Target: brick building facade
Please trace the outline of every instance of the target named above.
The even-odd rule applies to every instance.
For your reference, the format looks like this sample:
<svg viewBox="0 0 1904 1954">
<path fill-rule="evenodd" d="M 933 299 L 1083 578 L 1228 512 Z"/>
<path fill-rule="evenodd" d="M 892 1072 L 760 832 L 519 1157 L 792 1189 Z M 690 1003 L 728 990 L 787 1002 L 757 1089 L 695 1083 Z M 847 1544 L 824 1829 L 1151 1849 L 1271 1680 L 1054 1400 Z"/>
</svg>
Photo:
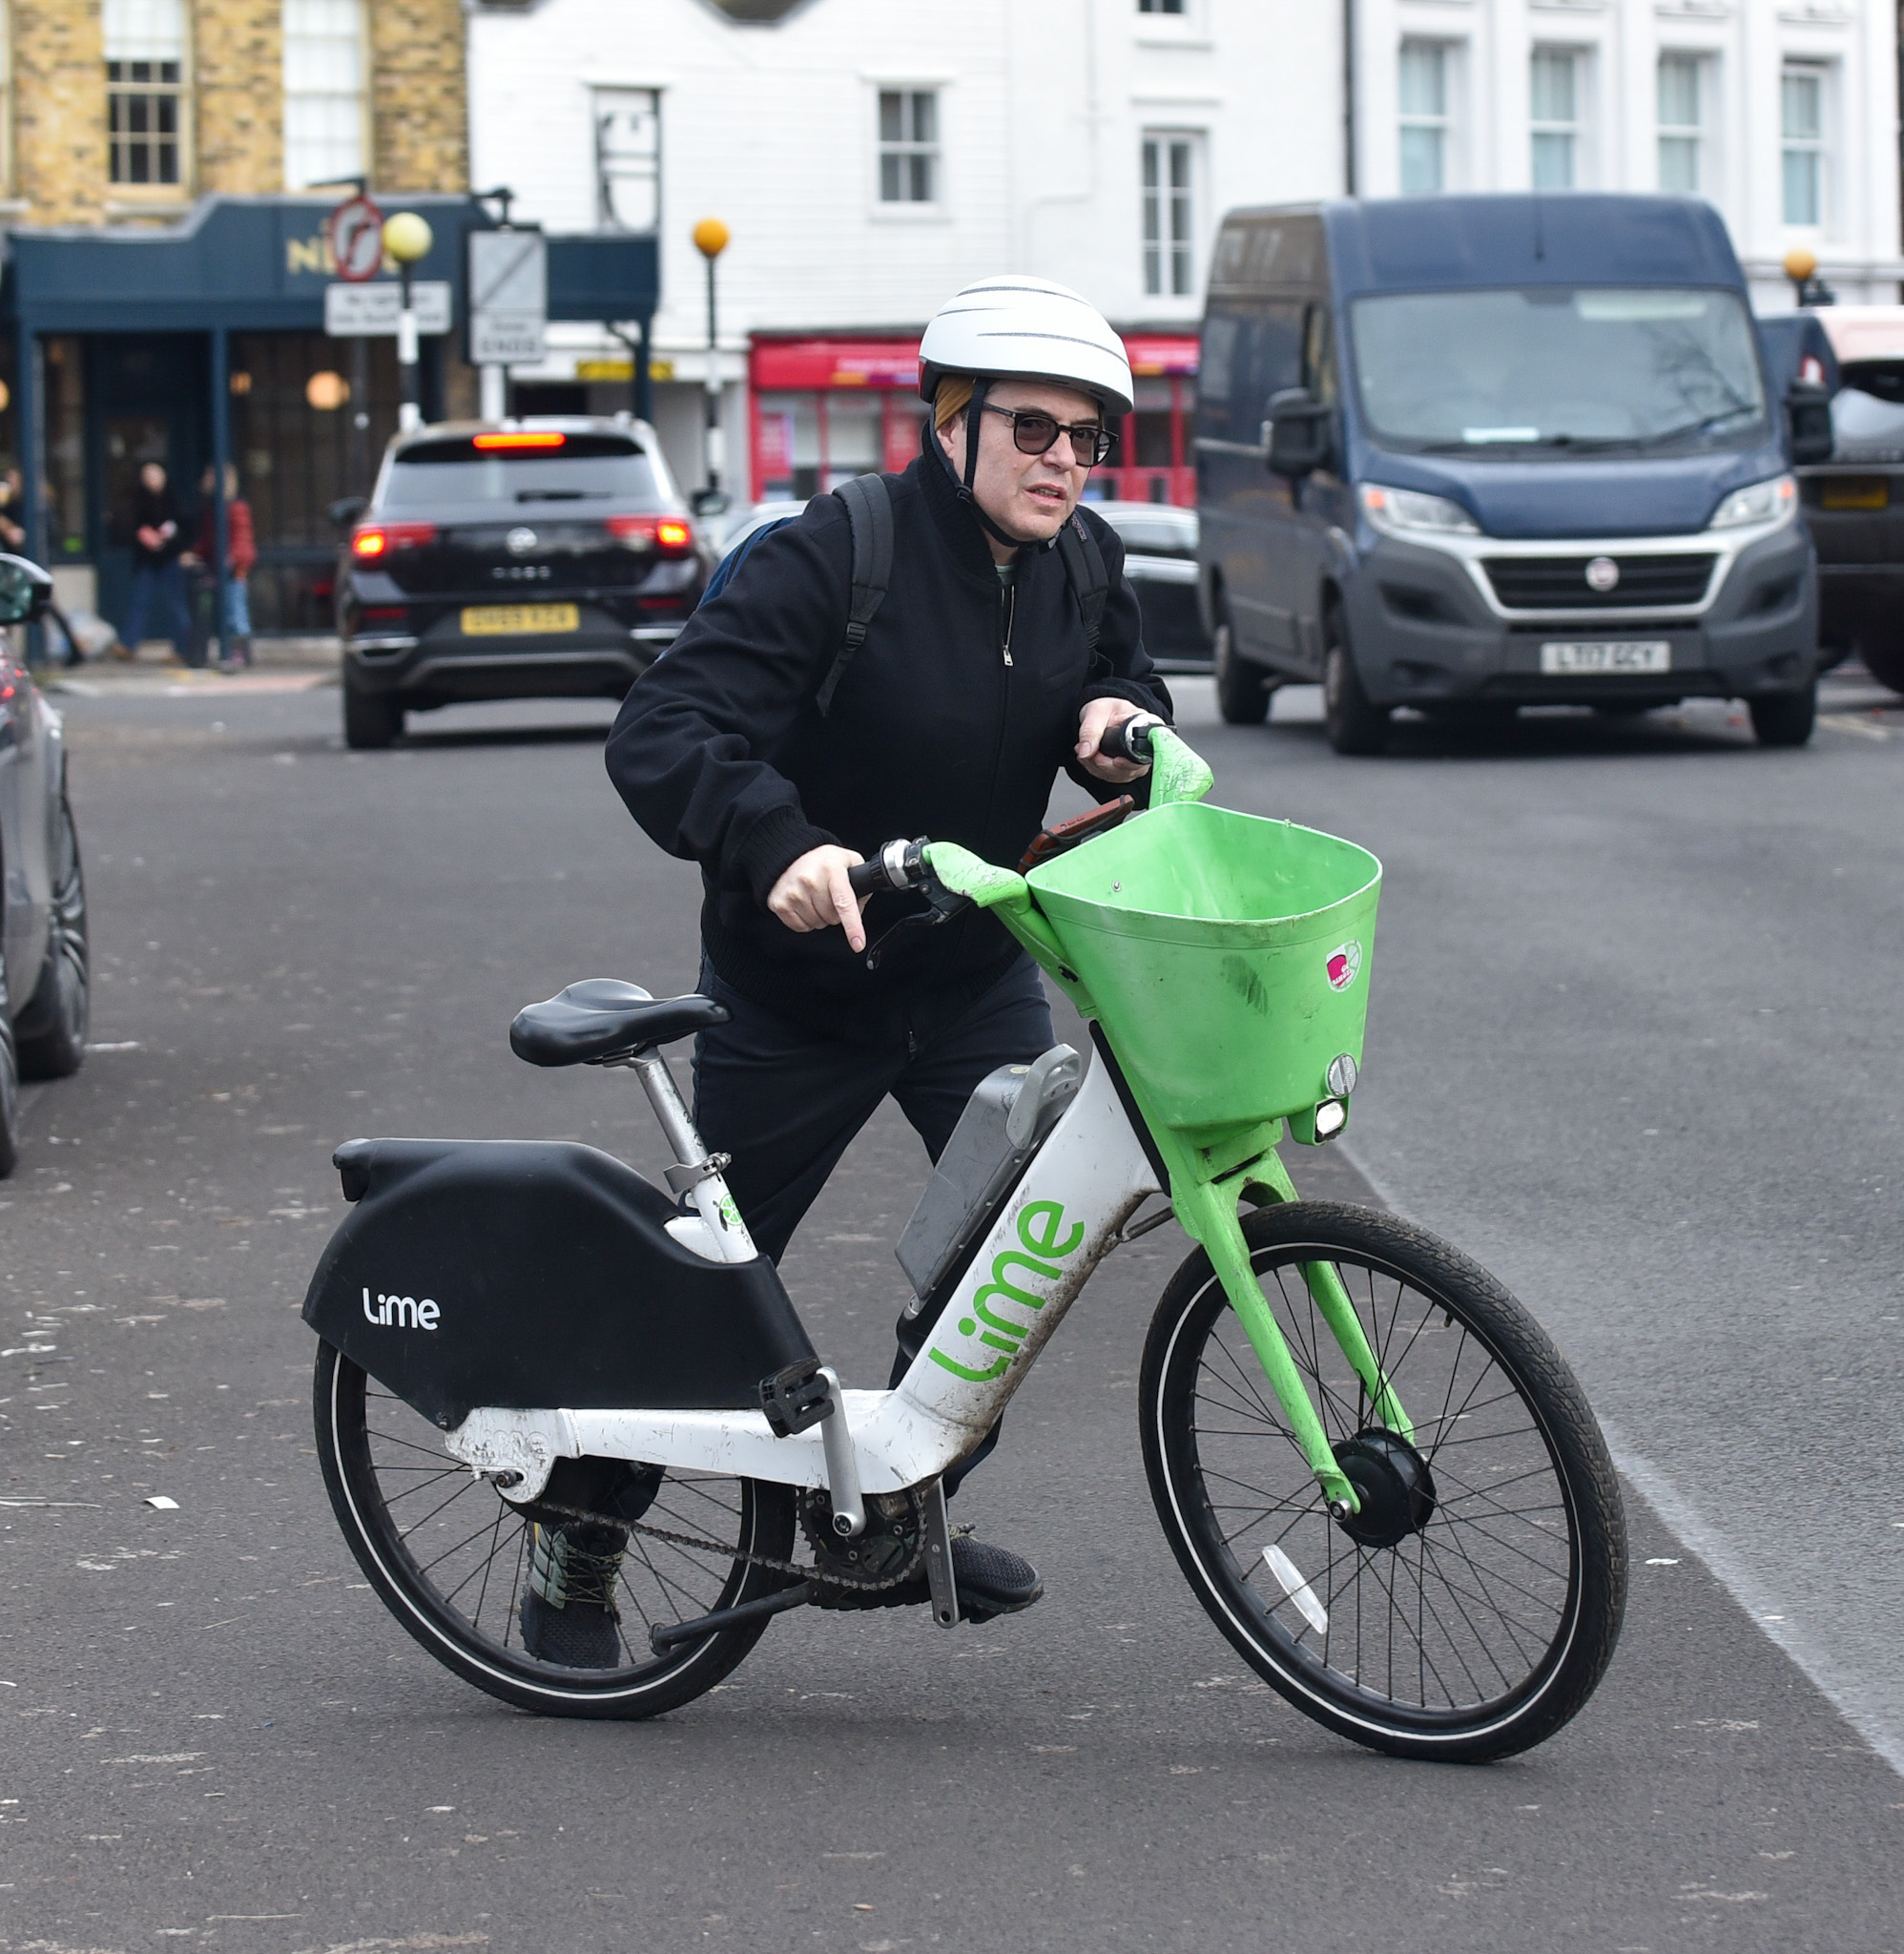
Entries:
<svg viewBox="0 0 1904 1954">
<path fill-rule="evenodd" d="M 458 197 L 469 187 L 463 0 L 0 0 L 0 224 L 34 249 L 14 252 L 0 298 L 0 458 L 23 466 L 23 444 L 38 458 L 17 489 L 31 505 L 35 550 L 53 568 L 68 605 L 115 616 L 131 567 L 123 512 L 141 463 L 161 461 L 190 503 L 215 447 L 231 455 L 261 545 L 253 606 L 260 629 L 321 630 L 327 624 L 332 501 L 368 486 L 362 478 L 395 425 L 398 387 L 390 341 L 351 347 L 315 329 L 310 285 L 330 276 L 324 219 L 350 178 L 364 178 L 386 211 L 418 197 Z M 114 232 L 178 239 L 177 249 L 86 256 L 87 266 L 124 262 L 123 291 L 89 291 L 83 328 L 51 310 L 30 285 L 64 250 L 76 265 L 92 239 Z M 197 243 L 220 226 L 221 200 L 277 201 L 277 241 L 246 262 L 207 268 L 197 313 L 189 293 L 153 286 L 208 260 Z M 425 400 L 438 410 L 471 411 L 475 379 L 442 340 L 424 350 Z M 23 393 L 38 410 L 23 423 Z"/>
</svg>

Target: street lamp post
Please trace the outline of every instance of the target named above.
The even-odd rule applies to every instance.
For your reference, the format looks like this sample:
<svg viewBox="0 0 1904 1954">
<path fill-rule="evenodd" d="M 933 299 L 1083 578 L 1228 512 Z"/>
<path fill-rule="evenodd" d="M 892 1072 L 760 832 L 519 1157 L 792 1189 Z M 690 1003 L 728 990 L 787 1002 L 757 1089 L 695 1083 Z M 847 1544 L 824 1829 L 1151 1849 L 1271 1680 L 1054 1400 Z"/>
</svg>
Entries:
<svg viewBox="0 0 1904 1954">
<path fill-rule="evenodd" d="M 400 270 L 401 301 L 397 340 L 401 387 L 400 430 L 407 433 L 423 426 L 419 383 L 419 339 L 413 302 L 412 267 L 430 251 L 434 238 L 426 220 L 413 212 L 398 212 L 385 221 L 383 232 L 384 250 Z"/>
<path fill-rule="evenodd" d="M 717 345 L 716 286 L 715 262 L 731 239 L 729 229 L 719 218 L 708 218 L 695 224 L 692 239 L 706 260 L 707 287 L 707 369 L 705 383 L 705 463 L 708 486 L 695 504 L 709 513 L 717 513 L 726 504 L 720 488 L 724 460 L 724 444 L 720 417 L 721 390 Z"/>
<path fill-rule="evenodd" d="M 1785 257 L 1782 269 L 1793 287 L 1796 306 L 1805 308 L 1834 304 L 1836 294 L 1818 275 L 1818 262 L 1814 254 L 1802 246 L 1791 249 Z"/>
</svg>

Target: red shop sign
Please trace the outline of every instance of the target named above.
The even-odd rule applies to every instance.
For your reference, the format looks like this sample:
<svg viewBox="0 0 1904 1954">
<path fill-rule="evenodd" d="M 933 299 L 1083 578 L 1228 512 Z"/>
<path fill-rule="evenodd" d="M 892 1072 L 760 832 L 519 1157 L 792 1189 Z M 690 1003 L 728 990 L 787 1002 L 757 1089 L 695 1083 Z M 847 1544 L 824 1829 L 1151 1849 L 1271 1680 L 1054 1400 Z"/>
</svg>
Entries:
<svg viewBox="0 0 1904 1954">
<path fill-rule="evenodd" d="M 1198 371 L 1199 341 L 1192 337 L 1151 335 L 1131 335 L 1125 338 L 1127 353 L 1134 375 L 1145 377 L 1163 375 L 1193 375 Z"/>
<path fill-rule="evenodd" d="M 919 383 L 918 342 L 836 339 L 790 340 L 755 340 L 751 354 L 753 386 L 759 391 L 843 388 L 916 390 Z"/>
</svg>

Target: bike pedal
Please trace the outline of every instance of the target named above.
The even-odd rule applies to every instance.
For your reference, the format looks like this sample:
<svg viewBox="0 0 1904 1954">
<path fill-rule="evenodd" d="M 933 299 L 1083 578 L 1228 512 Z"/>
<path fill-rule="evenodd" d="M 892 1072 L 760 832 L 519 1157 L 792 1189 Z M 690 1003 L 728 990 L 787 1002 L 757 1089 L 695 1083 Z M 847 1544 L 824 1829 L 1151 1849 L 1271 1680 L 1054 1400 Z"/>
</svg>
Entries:
<svg viewBox="0 0 1904 1954">
<path fill-rule="evenodd" d="M 761 1381 L 759 1387 L 760 1405 L 775 1437 L 787 1438 L 812 1427 L 832 1413 L 830 1387 L 817 1358 L 797 1362 Z"/>
</svg>

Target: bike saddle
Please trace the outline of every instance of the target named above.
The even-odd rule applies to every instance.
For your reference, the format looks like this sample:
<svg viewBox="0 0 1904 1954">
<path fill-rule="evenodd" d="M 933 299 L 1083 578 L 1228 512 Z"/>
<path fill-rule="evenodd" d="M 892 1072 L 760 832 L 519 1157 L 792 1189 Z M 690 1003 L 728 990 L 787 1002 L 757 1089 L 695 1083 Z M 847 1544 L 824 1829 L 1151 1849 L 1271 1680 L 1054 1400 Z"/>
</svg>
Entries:
<svg viewBox="0 0 1904 1954">
<path fill-rule="evenodd" d="M 525 1008 L 512 1022 L 509 1034 L 512 1050 L 525 1061 L 546 1067 L 591 1063 L 636 1054 L 727 1020 L 728 1010 L 706 995 L 695 993 L 657 1000 L 637 986 L 618 980 L 597 979 L 571 984 L 553 998 Z"/>
</svg>

